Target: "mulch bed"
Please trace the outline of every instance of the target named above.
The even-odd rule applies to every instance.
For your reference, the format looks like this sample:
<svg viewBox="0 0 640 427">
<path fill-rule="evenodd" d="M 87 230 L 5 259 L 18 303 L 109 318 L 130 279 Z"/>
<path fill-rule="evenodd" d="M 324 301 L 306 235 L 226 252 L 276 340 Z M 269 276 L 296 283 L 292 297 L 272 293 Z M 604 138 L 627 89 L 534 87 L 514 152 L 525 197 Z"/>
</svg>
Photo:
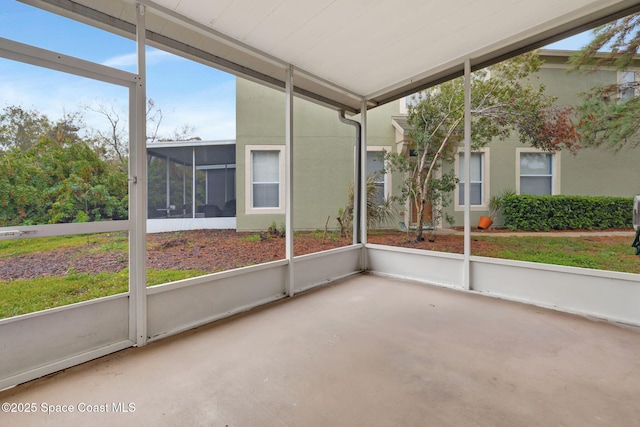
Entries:
<svg viewBox="0 0 640 427">
<path fill-rule="evenodd" d="M 257 233 L 241 233 L 230 230 L 197 230 L 180 232 L 149 234 L 147 240 L 147 268 L 152 269 L 198 270 L 209 273 L 277 260 L 285 258 L 285 238 L 278 236 L 271 236 L 261 233 L 259 239 Z M 0 280 L 27 279 L 42 276 L 63 276 L 70 273 L 80 273 L 95 274 L 102 272 L 115 273 L 128 267 L 127 255 L 119 251 L 99 252 L 91 250 L 91 242 L 81 248 L 62 248 L 47 252 L 22 255 L 9 258 L 0 259 Z M 390 231 L 383 233 L 372 233 L 367 240 L 371 243 L 456 253 L 463 253 L 463 239 L 461 235 L 439 234 L 434 242 L 426 241 L 416 242 L 413 235 L 400 231 Z M 323 240 L 322 233 L 299 233 L 294 236 L 294 255 L 307 254 L 344 246 L 351 245 L 351 238 L 336 239 L 334 234 L 327 235 Z M 489 243 L 473 238 L 472 245 L 474 251 L 481 251 Z"/>
</svg>

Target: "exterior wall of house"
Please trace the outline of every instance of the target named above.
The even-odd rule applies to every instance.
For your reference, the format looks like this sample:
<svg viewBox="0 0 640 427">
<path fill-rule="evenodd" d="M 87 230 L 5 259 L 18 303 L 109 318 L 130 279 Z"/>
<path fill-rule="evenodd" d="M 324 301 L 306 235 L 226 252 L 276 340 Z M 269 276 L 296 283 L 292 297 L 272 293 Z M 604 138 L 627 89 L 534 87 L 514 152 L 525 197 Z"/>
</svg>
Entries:
<svg viewBox="0 0 640 427">
<path fill-rule="evenodd" d="M 273 222 L 279 224 L 284 221 L 284 214 L 265 214 L 257 217 L 245 215 L 246 207 L 246 182 L 245 171 L 247 170 L 245 149 L 246 145 L 264 145 L 285 146 L 285 127 L 284 94 L 270 90 L 237 77 L 236 82 L 236 187 L 237 200 L 236 207 L 237 230 L 265 229 Z M 266 227 L 262 225 L 266 223 Z"/>
<path fill-rule="evenodd" d="M 632 197 L 640 192 L 640 175 L 637 169 L 640 159 L 640 150 L 626 148 L 616 152 L 604 149 L 584 148 L 578 152 L 575 156 L 567 152 L 561 153 L 561 194 L 570 195 L 599 195 Z M 613 84 L 617 82 L 618 76 L 617 72 L 612 70 L 593 73 L 567 73 L 568 67 L 562 64 L 566 57 L 555 58 L 546 57 L 546 67 L 539 72 L 540 80 L 546 84 L 548 93 L 558 97 L 558 105 L 577 105 L 581 100 L 579 94 L 599 85 Z"/>
<path fill-rule="evenodd" d="M 354 180 L 355 128 L 340 122 L 337 112 L 296 97 L 294 101 L 294 228 L 301 230 L 330 229 L 337 229 L 339 225 L 336 219 L 339 210 L 347 204 L 348 188 Z M 251 209 L 251 188 L 250 161 L 247 153 L 253 148 L 283 148 L 285 143 L 285 98 L 282 92 L 237 77 L 236 82 L 237 109 L 236 113 L 237 205 L 237 230 L 242 231 L 262 231 L 274 224 L 279 228 L 285 223 L 284 210 L 274 213 L 270 210 Z M 371 112 L 369 116 L 369 145 L 394 148 L 394 131 L 391 125 L 391 115 L 397 114 L 398 104 L 392 104 Z M 359 115 L 352 118 L 359 121 Z"/>
<path fill-rule="evenodd" d="M 640 193 L 640 177 L 637 166 L 640 162 L 640 150 L 626 148 L 616 152 L 604 149 L 584 148 L 574 155 L 565 150 L 554 155 L 559 157 L 554 179 L 557 185 L 555 194 L 572 195 L 615 196 L 632 197 Z M 545 85 L 547 93 L 557 97 L 557 105 L 577 105 L 581 99 L 579 94 L 595 86 L 617 83 L 617 71 L 612 70 L 589 73 L 569 73 L 566 63 L 567 56 L 542 56 L 546 63 L 534 78 Z M 489 197 L 500 194 L 506 190 L 516 190 L 518 182 L 517 166 L 518 162 L 518 151 L 527 147 L 517 142 L 517 136 L 513 135 L 505 141 L 497 141 L 489 145 L 489 155 L 490 169 L 486 185 L 489 192 Z M 455 220 L 455 225 L 463 225 L 463 207 L 456 207 L 452 205 L 448 210 Z M 472 206 L 471 221 L 472 226 L 476 225 L 480 216 L 488 214 L 488 208 L 474 210 Z"/>
<path fill-rule="evenodd" d="M 337 228 L 338 210 L 346 205 L 348 187 L 353 181 L 355 129 L 339 121 L 337 112 L 300 99 L 294 98 L 294 178 L 295 192 L 294 221 L 296 229 L 324 229 L 326 224 L 331 229 Z M 285 118 L 284 93 L 238 78 L 237 83 L 237 127 L 236 150 L 237 172 L 237 228 L 241 231 L 266 230 L 272 223 L 279 227 L 284 224 L 284 210 L 280 213 L 264 213 L 251 209 L 250 188 L 247 160 L 250 147 L 285 147 Z M 554 194 L 577 195 L 603 195 L 632 197 L 640 192 L 637 167 L 640 162 L 640 149 L 624 149 L 616 153 L 605 149 L 582 149 L 575 156 L 566 151 L 556 153 L 553 165 Z M 547 93 L 556 96 L 558 105 L 576 105 L 580 100 L 579 94 L 597 85 L 616 83 L 618 76 L 614 70 L 591 73 L 568 73 L 566 64 L 567 54 L 553 53 L 543 56 L 546 65 L 533 78 L 546 86 Z M 489 145 L 485 151 L 487 172 L 483 181 L 486 193 L 484 205 L 472 207 L 471 224 L 475 225 L 481 215 L 488 215 L 488 199 L 505 191 L 518 189 L 519 152 L 528 150 L 513 135 L 505 141 L 497 141 Z M 396 150 L 396 132 L 391 122 L 391 117 L 400 115 L 400 100 L 368 111 L 368 146 L 370 150 L 383 149 Z M 455 220 L 454 225 L 461 226 L 463 222 L 463 208 L 454 202 L 446 210 Z M 398 195 L 402 176 L 388 176 L 386 184 L 392 195 Z M 405 219 L 403 206 L 398 206 L 398 212 L 388 226 L 395 229 Z M 459 166 L 451 163 L 443 167 L 450 170 Z"/>
</svg>

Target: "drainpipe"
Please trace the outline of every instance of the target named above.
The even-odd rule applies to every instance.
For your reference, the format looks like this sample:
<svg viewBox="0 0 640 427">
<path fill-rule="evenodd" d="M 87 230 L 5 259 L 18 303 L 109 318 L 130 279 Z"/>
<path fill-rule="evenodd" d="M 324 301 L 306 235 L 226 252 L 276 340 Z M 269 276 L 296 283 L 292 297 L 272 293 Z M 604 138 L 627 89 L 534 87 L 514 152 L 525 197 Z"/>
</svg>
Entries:
<svg viewBox="0 0 640 427">
<path fill-rule="evenodd" d="M 360 211 L 362 204 L 362 186 L 360 180 L 362 170 L 361 149 L 361 124 L 357 121 L 345 118 L 345 110 L 339 110 L 339 119 L 342 123 L 354 126 L 356 129 L 356 153 L 355 151 L 356 164 L 354 180 L 354 199 L 353 242 L 355 244 L 361 243 L 361 232 L 362 228 Z"/>
</svg>

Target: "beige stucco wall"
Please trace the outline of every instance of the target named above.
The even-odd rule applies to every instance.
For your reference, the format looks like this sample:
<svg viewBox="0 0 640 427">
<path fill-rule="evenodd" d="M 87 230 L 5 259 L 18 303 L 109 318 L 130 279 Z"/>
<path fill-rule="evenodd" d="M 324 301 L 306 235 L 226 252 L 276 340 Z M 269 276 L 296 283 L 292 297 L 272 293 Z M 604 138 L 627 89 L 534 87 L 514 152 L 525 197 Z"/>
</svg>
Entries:
<svg viewBox="0 0 640 427">
<path fill-rule="evenodd" d="M 565 150 L 560 153 L 560 194 L 569 195 L 598 195 L 632 197 L 640 193 L 640 172 L 637 166 L 640 162 L 640 149 L 624 149 L 618 152 L 602 149 L 584 148 L 574 155 Z M 565 58 L 547 58 L 547 62 L 532 80 L 545 85 L 547 93 L 557 97 L 557 105 L 576 105 L 581 101 L 580 94 L 597 85 L 610 84 L 617 82 L 617 72 L 612 70 L 593 73 L 568 73 L 568 66 L 562 65 Z M 497 195 L 507 189 L 516 189 L 517 185 L 516 167 L 517 161 L 516 149 L 524 145 L 518 143 L 515 135 L 505 141 L 497 141 L 489 145 L 490 151 L 490 164 L 489 189 L 490 195 Z M 463 225 L 463 212 L 452 207 L 448 210 L 455 219 L 456 225 Z M 472 211 L 470 224 L 475 225 L 481 215 L 486 215 L 489 211 Z"/>
<path fill-rule="evenodd" d="M 339 121 L 337 112 L 295 97 L 294 116 L 294 221 L 296 229 L 323 229 L 329 217 L 328 228 L 335 229 L 338 225 L 335 217 L 347 201 L 347 189 L 353 180 L 355 129 Z M 264 230 L 274 222 L 279 228 L 284 222 L 284 215 L 246 214 L 245 154 L 247 145 L 284 145 L 285 124 L 284 93 L 238 78 L 237 83 L 237 208 L 237 230 Z M 559 193 L 570 195 L 606 195 L 631 197 L 640 193 L 640 174 L 637 167 L 640 162 L 640 149 L 624 149 L 617 153 L 600 149 L 583 149 L 575 156 L 568 152 L 560 152 Z M 547 93 L 557 96 L 559 105 L 576 105 L 579 101 L 579 94 L 598 84 L 614 83 L 618 77 L 616 71 L 603 71 L 589 74 L 567 73 L 568 67 L 562 65 L 564 58 L 550 57 L 542 70 L 532 80 L 546 85 Z M 490 143 L 490 167 L 488 183 L 489 195 L 496 195 L 507 189 L 517 189 L 517 149 L 522 146 L 514 135 L 509 140 Z M 399 102 L 394 102 L 368 111 L 368 145 L 395 148 L 395 132 L 390 119 L 400 113 Z M 455 225 L 463 225 L 463 212 L 452 204 L 447 210 L 455 219 Z M 392 176 L 392 195 L 398 195 L 402 176 Z M 387 226 L 396 227 L 403 220 L 403 207 L 399 206 L 399 212 Z M 470 222 L 475 225 L 480 215 L 485 215 L 489 211 L 473 210 Z"/>
<path fill-rule="evenodd" d="M 325 228 L 336 229 L 338 210 L 346 205 L 348 188 L 354 178 L 354 161 L 356 132 L 354 127 L 340 122 L 337 112 L 298 98 L 294 98 L 294 228 L 300 230 L 321 230 Z M 279 227 L 286 221 L 284 214 L 263 214 L 247 213 L 247 201 L 245 197 L 248 190 L 246 175 L 246 147 L 250 145 L 285 145 L 285 98 L 282 92 L 237 77 L 236 82 L 237 109 L 236 113 L 237 205 L 237 230 L 242 231 L 264 230 L 274 223 Z M 369 113 L 370 133 L 369 145 L 393 146 L 395 138 L 390 116 L 397 114 L 398 104 L 390 104 Z M 354 116 L 354 120 L 360 120 L 359 116 Z"/>
</svg>

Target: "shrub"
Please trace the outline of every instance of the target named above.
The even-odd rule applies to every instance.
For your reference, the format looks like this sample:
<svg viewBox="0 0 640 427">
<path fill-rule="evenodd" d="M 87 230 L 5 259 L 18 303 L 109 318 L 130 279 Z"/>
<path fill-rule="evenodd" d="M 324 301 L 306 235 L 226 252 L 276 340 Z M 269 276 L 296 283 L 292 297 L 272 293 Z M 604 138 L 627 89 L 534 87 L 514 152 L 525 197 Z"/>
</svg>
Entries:
<svg viewBox="0 0 640 427">
<path fill-rule="evenodd" d="M 380 189 L 376 185 L 376 181 L 379 176 L 376 174 L 367 176 L 366 182 L 367 202 L 366 200 L 367 218 L 367 229 L 373 229 L 384 225 L 392 220 L 395 212 L 394 203 L 391 198 L 385 198 L 383 194 L 379 194 Z M 345 208 L 340 208 L 336 219 L 340 226 L 340 235 L 343 237 L 350 235 L 352 231 L 354 208 L 354 185 L 352 181 L 348 187 L 347 191 L 348 195 L 348 201 Z"/>
<path fill-rule="evenodd" d="M 514 230 L 544 231 L 555 230 L 627 228 L 632 228 L 633 198 L 620 197 L 592 196 L 566 196 L 562 195 L 552 196 L 511 195 L 503 199 L 503 208 L 504 224 L 506 228 Z"/>
<path fill-rule="evenodd" d="M 257 233 L 255 234 L 250 235 L 244 238 L 248 242 L 257 242 L 262 240 L 262 238 L 260 234 Z"/>
</svg>

